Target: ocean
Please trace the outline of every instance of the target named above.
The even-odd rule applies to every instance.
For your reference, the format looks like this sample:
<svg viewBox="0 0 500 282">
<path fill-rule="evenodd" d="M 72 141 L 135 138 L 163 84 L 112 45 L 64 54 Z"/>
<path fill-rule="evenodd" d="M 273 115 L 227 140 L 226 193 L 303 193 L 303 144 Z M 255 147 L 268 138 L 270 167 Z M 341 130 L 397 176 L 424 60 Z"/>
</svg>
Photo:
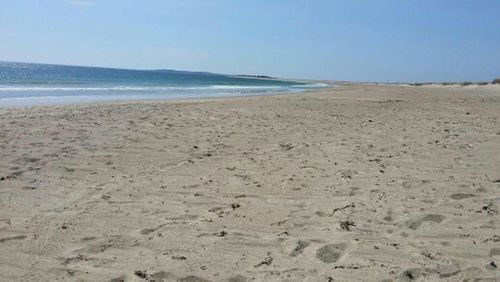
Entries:
<svg viewBox="0 0 500 282">
<path fill-rule="evenodd" d="M 139 100 L 182 99 L 197 98 L 242 96 L 296 92 L 314 88 L 328 87 L 326 84 L 304 82 L 209 73 L 168 70 L 138 70 L 42 64 L 7 62 L 0 62 L 0 107 L 8 107 L 42 105 L 105 102 Z"/>
</svg>

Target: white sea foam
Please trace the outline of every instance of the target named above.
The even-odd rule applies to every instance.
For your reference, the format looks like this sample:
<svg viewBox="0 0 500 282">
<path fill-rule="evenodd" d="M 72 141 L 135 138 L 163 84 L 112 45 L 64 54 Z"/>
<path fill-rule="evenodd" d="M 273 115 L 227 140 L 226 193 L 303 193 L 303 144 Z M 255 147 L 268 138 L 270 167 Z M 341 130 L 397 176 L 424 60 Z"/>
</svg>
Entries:
<svg viewBox="0 0 500 282">
<path fill-rule="evenodd" d="M 55 87 L 51 86 L 0 86 L 0 91 L 5 92 L 49 91 L 152 91 L 185 90 L 238 90 L 242 89 L 245 90 L 286 89 L 286 86 L 255 86 L 233 85 L 211 85 L 207 86 L 195 86 L 191 87 L 187 86 L 182 87 L 168 86 L 170 87 L 156 86 L 121 86 L 99 87 L 86 87 L 64 86 L 59 86 Z"/>
<path fill-rule="evenodd" d="M 297 92 L 311 88 L 326 87 L 326 84 L 304 84 L 299 87 L 286 85 L 287 86 L 278 86 L 274 85 L 266 86 L 224 85 L 190 86 L 181 87 L 171 86 L 111 86 L 107 87 L 99 86 L 86 87 L 78 86 L 14 86 L 8 85 L 0 86 L 0 107 L 23 106 L 79 103 L 106 102 L 132 100 L 148 100 L 220 97 L 257 95 L 267 93 L 276 93 Z"/>
<path fill-rule="evenodd" d="M 295 88 L 324 88 L 333 86 L 331 84 L 321 83 L 312 83 L 310 84 L 297 85 L 293 85 L 290 87 Z"/>
</svg>

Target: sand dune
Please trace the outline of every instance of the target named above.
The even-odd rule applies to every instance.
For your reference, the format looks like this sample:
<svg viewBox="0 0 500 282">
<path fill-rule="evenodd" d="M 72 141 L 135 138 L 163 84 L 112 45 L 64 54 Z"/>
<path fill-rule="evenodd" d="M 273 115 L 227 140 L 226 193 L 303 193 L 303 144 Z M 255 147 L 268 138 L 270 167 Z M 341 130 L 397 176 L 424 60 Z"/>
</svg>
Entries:
<svg viewBox="0 0 500 282">
<path fill-rule="evenodd" d="M 500 281 L 500 89 L 493 87 L 416 87 L 354 85 L 292 95 L 170 102 L 143 102 L 119 104 L 59 106 L 0 110 L 0 281 L 253 281 L 276 280 L 301 281 L 389 281 L 482 279 Z"/>
</svg>

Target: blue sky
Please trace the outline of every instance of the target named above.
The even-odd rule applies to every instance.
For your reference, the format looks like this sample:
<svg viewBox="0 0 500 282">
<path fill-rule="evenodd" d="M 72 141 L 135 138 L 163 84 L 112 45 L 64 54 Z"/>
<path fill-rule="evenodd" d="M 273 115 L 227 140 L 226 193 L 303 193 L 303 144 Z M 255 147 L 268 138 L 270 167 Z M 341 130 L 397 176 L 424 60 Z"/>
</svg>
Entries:
<svg viewBox="0 0 500 282">
<path fill-rule="evenodd" d="M 238 74 L 242 73 L 265 74 L 284 77 L 373 81 L 443 81 L 490 80 L 500 76 L 500 0 L 307 0 L 136 0 L 1 0 L 0 5 L 0 60 L 118 67 L 148 69 L 163 68 L 207 71 Z"/>
</svg>

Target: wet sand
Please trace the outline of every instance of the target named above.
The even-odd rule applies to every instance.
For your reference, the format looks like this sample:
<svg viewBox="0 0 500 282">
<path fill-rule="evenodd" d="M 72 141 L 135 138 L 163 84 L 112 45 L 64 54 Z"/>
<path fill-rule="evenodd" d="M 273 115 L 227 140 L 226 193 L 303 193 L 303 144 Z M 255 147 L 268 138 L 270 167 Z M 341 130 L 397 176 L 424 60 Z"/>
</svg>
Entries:
<svg viewBox="0 0 500 282">
<path fill-rule="evenodd" d="M 301 281 L 387 281 L 487 279 L 500 280 L 500 88 L 492 86 L 469 86 L 465 87 L 352 85 L 292 95 L 168 102 L 136 102 L 99 105 L 71 105 L 0 110 L 0 281 L 255 281 L 274 280 Z"/>
</svg>

